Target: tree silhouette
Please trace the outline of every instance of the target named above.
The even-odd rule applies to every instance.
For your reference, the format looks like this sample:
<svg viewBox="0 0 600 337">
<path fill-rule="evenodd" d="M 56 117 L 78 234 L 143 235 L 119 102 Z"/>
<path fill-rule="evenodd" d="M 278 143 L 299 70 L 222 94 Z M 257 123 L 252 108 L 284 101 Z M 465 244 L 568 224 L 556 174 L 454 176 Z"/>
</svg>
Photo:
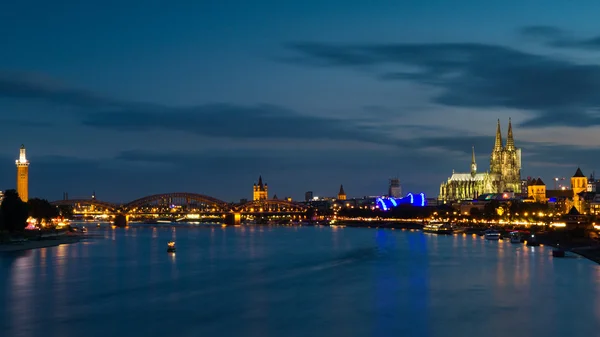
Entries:
<svg viewBox="0 0 600 337">
<path fill-rule="evenodd" d="M 32 198 L 27 203 L 29 211 L 29 216 L 37 220 L 38 224 L 42 224 L 42 220 L 46 220 L 48 223 L 50 220 L 59 216 L 59 212 L 57 207 L 50 204 L 46 199 Z"/>
<path fill-rule="evenodd" d="M 65 219 L 71 219 L 73 216 L 73 206 L 69 205 L 59 205 L 58 207 L 59 215 L 63 217 Z"/>
<path fill-rule="evenodd" d="M 0 207 L 0 213 L 2 220 L 3 229 L 7 230 L 11 232 L 24 230 L 27 224 L 28 212 L 28 207 L 26 203 L 22 201 L 15 189 L 5 190 L 4 198 Z"/>
</svg>

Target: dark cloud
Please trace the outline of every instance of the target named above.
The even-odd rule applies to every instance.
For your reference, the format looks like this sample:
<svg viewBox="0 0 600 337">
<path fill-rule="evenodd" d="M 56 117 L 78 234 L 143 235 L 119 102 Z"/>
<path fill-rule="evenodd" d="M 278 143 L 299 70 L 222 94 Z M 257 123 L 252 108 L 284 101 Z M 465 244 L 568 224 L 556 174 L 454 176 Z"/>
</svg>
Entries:
<svg viewBox="0 0 600 337">
<path fill-rule="evenodd" d="M 528 37 L 542 39 L 556 39 L 564 36 L 565 32 L 561 29 L 557 27 L 553 26 L 541 25 L 530 25 L 532 26 L 527 26 L 519 28 L 518 31 L 519 34 L 525 37 Z"/>
<path fill-rule="evenodd" d="M 18 73 L 0 72 L 0 98 L 10 98 L 34 100 L 55 104 L 78 107 L 91 108 L 101 107 L 108 108 L 124 104 L 116 100 L 109 99 L 84 90 L 72 89 L 67 87 L 48 77 L 37 75 Z"/>
<path fill-rule="evenodd" d="M 526 37 L 535 39 L 550 47 L 567 48 L 590 50 L 600 50 L 600 36 L 598 36 L 587 38 L 583 38 L 577 37 L 570 33 L 557 27 L 551 26 L 529 26 L 519 29 L 519 34 Z"/>
<path fill-rule="evenodd" d="M 359 120 L 348 120 L 323 117 L 316 115 L 301 114 L 283 107 L 265 104 L 261 105 L 245 106 L 229 104 L 210 104 L 187 107 L 174 107 L 157 104 L 130 102 L 107 98 L 82 90 L 68 89 L 52 80 L 38 76 L 7 74 L 0 74 L 0 98 L 16 98 L 41 101 L 55 105 L 78 108 L 83 125 L 92 127 L 122 131 L 142 131 L 159 130 L 182 131 L 209 137 L 244 139 L 294 139 L 353 140 L 374 143 L 392 143 L 390 139 L 373 125 L 363 126 L 358 124 Z M 11 120 L 11 124 L 22 123 L 16 120 Z M 30 126 L 39 124 L 30 122 Z"/>
<path fill-rule="evenodd" d="M 288 109 L 271 105 L 242 106 L 229 104 L 211 104 L 186 108 L 173 108 L 161 107 L 153 111 L 143 110 L 131 110 L 91 113 L 84 117 L 83 124 L 87 126 L 125 131 L 138 131 L 163 130 L 182 131 L 208 137 L 247 139 L 309 139 L 332 140 L 355 140 L 376 143 L 388 143 L 392 141 L 382 134 L 363 128 L 352 121 L 300 114 Z"/>
<path fill-rule="evenodd" d="M 30 120 L 14 119 L 2 118 L 4 119 L 0 119 L 0 125 L 6 126 L 27 127 L 48 127 L 53 125 L 53 124 L 49 122 L 39 121 Z"/>
<path fill-rule="evenodd" d="M 451 106 L 475 108 L 510 108 L 529 111 L 533 117 L 523 125 L 529 127 L 539 127 L 559 124 L 571 126 L 588 126 L 600 124 L 600 120 L 591 111 L 600 105 L 600 66 L 580 64 L 524 52 L 502 46 L 472 43 L 392 44 L 368 45 L 338 45 L 314 43 L 297 43 L 287 46 L 303 57 L 304 64 L 369 69 L 378 77 L 387 80 L 404 80 L 435 87 L 442 90 L 434 99 L 435 103 Z M 565 118 L 566 114 L 575 114 L 584 118 Z"/>
</svg>

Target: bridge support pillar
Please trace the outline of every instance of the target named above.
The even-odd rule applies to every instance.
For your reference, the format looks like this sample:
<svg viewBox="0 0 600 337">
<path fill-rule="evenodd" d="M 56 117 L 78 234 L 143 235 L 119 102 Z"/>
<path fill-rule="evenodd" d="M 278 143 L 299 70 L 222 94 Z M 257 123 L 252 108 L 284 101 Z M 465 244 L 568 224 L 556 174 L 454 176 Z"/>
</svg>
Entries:
<svg viewBox="0 0 600 337">
<path fill-rule="evenodd" d="M 126 227 L 127 225 L 127 220 L 128 220 L 126 216 L 122 214 L 117 214 L 114 219 L 114 225 L 118 227 Z"/>
<path fill-rule="evenodd" d="M 225 215 L 225 219 L 224 224 L 230 226 L 242 225 L 241 224 L 241 213 L 237 212 L 233 213 L 228 213 Z"/>
</svg>

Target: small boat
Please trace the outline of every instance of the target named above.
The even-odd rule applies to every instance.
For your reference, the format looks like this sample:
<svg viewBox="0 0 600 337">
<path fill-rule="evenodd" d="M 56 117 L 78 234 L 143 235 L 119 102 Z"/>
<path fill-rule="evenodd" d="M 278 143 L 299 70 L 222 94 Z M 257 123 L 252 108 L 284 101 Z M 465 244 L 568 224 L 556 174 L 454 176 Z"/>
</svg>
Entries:
<svg viewBox="0 0 600 337">
<path fill-rule="evenodd" d="M 514 231 L 509 233 L 510 238 L 510 242 L 513 243 L 521 243 L 521 233 L 517 231 Z"/>
<path fill-rule="evenodd" d="M 452 226 L 448 223 L 431 222 L 423 227 L 423 232 L 439 234 L 452 234 L 453 232 Z"/>
<path fill-rule="evenodd" d="M 84 225 L 81 230 L 81 232 L 86 233 L 87 233 L 88 230 L 87 229 Z"/>
<path fill-rule="evenodd" d="M 485 239 L 488 240 L 496 241 L 500 240 L 501 235 L 500 232 L 499 232 L 495 230 L 486 230 L 484 234 Z"/>
<path fill-rule="evenodd" d="M 174 241 L 170 241 L 169 243 L 168 241 L 168 246 L 167 251 L 168 253 L 172 253 L 176 252 L 175 242 Z"/>
<path fill-rule="evenodd" d="M 535 247 L 540 245 L 535 236 L 535 234 L 531 234 L 531 235 L 527 240 L 526 244 L 527 246 L 531 246 Z"/>
</svg>

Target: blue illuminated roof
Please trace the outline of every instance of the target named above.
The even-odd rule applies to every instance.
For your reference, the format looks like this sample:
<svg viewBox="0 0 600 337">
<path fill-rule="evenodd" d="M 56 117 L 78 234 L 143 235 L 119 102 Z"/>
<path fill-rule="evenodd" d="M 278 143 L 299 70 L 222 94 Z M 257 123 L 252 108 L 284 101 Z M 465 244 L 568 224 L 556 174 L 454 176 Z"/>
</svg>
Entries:
<svg viewBox="0 0 600 337">
<path fill-rule="evenodd" d="M 378 197 L 376 200 L 376 204 L 378 208 L 382 210 L 387 211 L 391 209 L 400 205 L 409 205 L 422 207 L 426 205 L 426 197 L 424 193 L 414 194 L 409 192 L 405 197 L 401 198 L 385 197 Z"/>
</svg>

